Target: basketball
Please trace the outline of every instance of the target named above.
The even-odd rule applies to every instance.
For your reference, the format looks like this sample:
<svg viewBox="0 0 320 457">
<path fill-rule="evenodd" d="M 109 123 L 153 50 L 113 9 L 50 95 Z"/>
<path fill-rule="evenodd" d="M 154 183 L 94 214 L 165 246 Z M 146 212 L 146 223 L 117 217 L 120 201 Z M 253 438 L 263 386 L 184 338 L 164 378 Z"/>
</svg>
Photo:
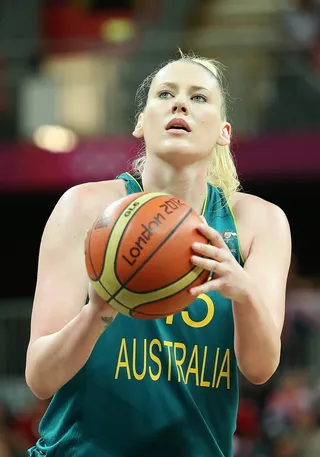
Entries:
<svg viewBox="0 0 320 457">
<path fill-rule="evenodd" d="M 122 314 L 140 319 L 157 319 L 179 312 L 191 304 L 194 299 L 189 293 L 190 288 L 201 284 L 208 280 L 209 272 L 191 264 L 192 243 L 196 241 L 208 243 L 208 241 L 197 229 L 202 221 L 196 212 L 180 199 L 164 193 L 136 193 L 127 196 L 113 203 L 102 212 L 88 232 L 85 242 L 85 264 L 91 282 L 96 291 L 105 301 Z"/>
</svg>

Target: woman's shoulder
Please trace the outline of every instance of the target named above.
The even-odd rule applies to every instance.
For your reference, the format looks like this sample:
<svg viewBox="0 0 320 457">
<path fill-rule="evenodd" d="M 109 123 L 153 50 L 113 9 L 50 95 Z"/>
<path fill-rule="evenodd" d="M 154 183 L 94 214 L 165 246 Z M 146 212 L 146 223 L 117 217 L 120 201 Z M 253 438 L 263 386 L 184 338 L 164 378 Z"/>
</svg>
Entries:
<svg viewBox="0 0 320 457">
<path fill-rule="evenodd" d="M 239 234 L 239 239 L 241 243 L 241 249 L 245 258 L 247 257 L 250 251 L 253 240 L 258 233 L 270 229 L 270 231 L 284 228 L 285 230 L 289 223 L 283 210 L 277 205 L 258 196 L 242 192 L 235 192 L 229 200 L 229 204 L 233 212 L 236 221 Z"/>
<path fill-rule="evenodd" d="M 235 192 L 228 201 L 236 217 L 241 218 L 245 217 L 246 218 L 257 220 L 259 218 L 269 218 L 270 216 L 277 217 L 285 217 L 284 211 L 277 205 L 258 196 L 251 194 L 243 192 Z"/>
<path fill-rule="evenodd" d="M 69 225 L 78 226 L 78 228 L 91 226 L 93 222 L 104 209 L 110 204 L 126 195 L 126 188 L 123 180 L 111 180 L 109 181 L 89 182 L 74 186 L 65 191 L 57 203 L 51 216 L 56 215 L 55 220 L 69 220 Z"/>
</svg>

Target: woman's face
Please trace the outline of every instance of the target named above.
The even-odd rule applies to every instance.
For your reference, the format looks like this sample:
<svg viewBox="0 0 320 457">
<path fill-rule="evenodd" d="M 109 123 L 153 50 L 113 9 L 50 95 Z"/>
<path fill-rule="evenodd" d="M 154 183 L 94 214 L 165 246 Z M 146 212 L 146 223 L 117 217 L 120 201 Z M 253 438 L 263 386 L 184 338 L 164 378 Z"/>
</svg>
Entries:
<svg viewBox="0 0 320 457">
<path fill-rule="evenodd" d="M 191 164 L 209 157 L 216 144 L 225 145 L 230 144 L 231 125 L 223 121 L 221 114 L 223 100 L 216 79 L 210 71 L 198 64 L 184 61 L 178 61 L 169 64 L 158 72 L 151 85 L 146 106 L 140 117 L 134 133 L 136 137 L 144 138 L 147 155 L 155 155 L 168 162 L 177 165 Z"/>
</svg>

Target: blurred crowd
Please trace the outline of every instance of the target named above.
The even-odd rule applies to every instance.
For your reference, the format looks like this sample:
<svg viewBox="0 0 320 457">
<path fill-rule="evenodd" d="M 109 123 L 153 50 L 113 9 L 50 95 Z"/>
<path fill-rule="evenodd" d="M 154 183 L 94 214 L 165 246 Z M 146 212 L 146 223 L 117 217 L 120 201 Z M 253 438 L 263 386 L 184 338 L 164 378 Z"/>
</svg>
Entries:
<svg viewBox="0 0 320 457">
<path fill-rule="evenodd" d="M 287 43 L 296 56 L 305 58 L 308 61 L 317 69 L 320 75 L 320 2 L 319 0 L 297 0 L 295 6 L 292 10 L 285 12 L 282 17 L 283 25 L 287 40 Z"/>
<path fill-rule="evenodd" d="M 270 101 L 266 114 L 266 129 L 276 131 L 288 131 L 288 132 L 314 129 L 318 129 L 320 94 L 320 0 L 293 0 L 291 8 L 280 13 L 279 18 L 280 27 L 282 31 L 284 46 L 283 52 L 276 52 L 274 56 L 275 72 L 274 97 Z M 297 107 L 304 107 L 298 110 Z"/>
<path fill-rule="evenodd" d="M 260 393 L 254 392 L 243 394 L 240 399 L 237 431 L 234 440 L 235 457 L 320 457 L 320 383 L 309 379 L 307 371 L 301 370 L 284 372 L 268 392 L 261 392 L 265 389 L 257 389 Z"/>
<path fill-rule="evenodd" d="M 38 431 L 38 425 L 48 405 L 48 401 L 33 400 L 35 401 L 26 408 L 13 414 L 4 403 L 0 404 L 0 457 L 25 457 L 27 449 L 34 445 L 39 436 Z"/>
</svg>

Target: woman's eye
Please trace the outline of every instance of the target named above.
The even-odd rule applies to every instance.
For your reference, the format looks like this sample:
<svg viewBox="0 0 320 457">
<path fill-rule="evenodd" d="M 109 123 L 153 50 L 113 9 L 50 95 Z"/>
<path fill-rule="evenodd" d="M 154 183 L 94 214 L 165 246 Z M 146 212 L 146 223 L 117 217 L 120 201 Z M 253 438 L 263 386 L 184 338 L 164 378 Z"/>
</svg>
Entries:
<svg viewBox="0 0 320 457">
<path fill-rule="evenodd" d="M 159 93 L 159 97 L 162 98 L 169 98 L 173 96 L 173 94 L 167 91 L 163 91 Z"/>
<path fill-rule="evenodd" d="M 207 100 L 205 96 L 198 94 L 197 94 L 193 96 L 192 99 L 198 102 L 206 102 Z"/>
<path fill-rule="evenodd" d="M 196 94 L 192 96 L 191 99 L 197 102 L 206 102 L 207 100 L 205 96 L 200 94 Z M 174 96 L 171 92 L 167 91 L 161 91 L 159 94 L 159 98 L 167 99 L 170 98 L 174 97 Z"/>
</svg>

